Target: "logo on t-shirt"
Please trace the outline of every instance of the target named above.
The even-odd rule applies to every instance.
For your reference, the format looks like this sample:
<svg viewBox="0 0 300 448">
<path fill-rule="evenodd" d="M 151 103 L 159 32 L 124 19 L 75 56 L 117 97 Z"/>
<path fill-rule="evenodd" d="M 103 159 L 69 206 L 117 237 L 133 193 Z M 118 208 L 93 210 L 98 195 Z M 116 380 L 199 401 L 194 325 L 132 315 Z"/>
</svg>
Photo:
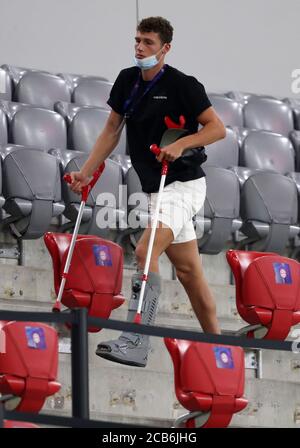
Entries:
<svg viewBox="0 0 300 448">
<path fill-rule="evenodd" d="M 165 100 L 169 97 L 162 95 L 156 95 L 158 96 L 153 96 L 153 99 L 164 100 Z"/>
</svg>

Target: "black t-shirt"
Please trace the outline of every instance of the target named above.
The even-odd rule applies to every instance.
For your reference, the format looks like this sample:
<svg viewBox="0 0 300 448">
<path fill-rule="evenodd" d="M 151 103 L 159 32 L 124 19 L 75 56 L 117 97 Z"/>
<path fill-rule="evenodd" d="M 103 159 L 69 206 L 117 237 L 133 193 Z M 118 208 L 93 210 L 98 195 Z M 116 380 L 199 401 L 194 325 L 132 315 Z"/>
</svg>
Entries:
<svg viewBox="0 0 300 448">
<path fill-rule="evenodd" d="M 150 145 L 155 143 L 159 146 L 162 136 L 167 128 L 163 117 L 168 116 L 178 124 L 180 115 L 184 115 L 186 122 L 184 127 L 192 134 L 198 132 L 197 116 L 211 106 L 203 85 L 193 77 L 189 76 L 166 64 L 164 73 L 143 97 L 143 93 L 149 84 L 141 79 L 137 92 L 133 99 L 131 107 L 137 103 L 132 114 L 126 119 L 127 139 L 132 164 L 140 179 L 143 191 L 149 193 L 158 191 L 161 175 L 161 164 L 156 160 L 156 156 L 150 151 Z M 117 114 L 124 115 L 124 103 L 131 97 L 133 89 L 139 77 L 140 69 L 135 66 L 121 71 L 112 88 L 108 103 Z M 182 181 L 192 180 L 205 176 L 196 157 L 182 157 L 170 163 L 165 185 L 177 180 Z M 199 147 L 195 152 L 202 151 Z"/>
</svg>

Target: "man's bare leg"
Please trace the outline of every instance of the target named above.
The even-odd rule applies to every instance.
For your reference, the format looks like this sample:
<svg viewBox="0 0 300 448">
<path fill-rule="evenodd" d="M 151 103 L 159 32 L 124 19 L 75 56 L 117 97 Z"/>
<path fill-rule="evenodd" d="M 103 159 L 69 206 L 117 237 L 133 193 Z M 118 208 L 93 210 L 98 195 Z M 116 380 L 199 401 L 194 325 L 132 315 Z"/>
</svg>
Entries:
<svg viewBox="0 0 300 448">
<path fill-rule="evenodd" d="M 100 343 L 97 348 L 96 354 L 111 361 L 134 366 L 142 367 L 146 366 L 149 347 L 149 336 L 136 333 L 122 332 L 120 336 L 116 339 Z M 163 228 L 159 227 L 156 231 L 149 272 L 143 299 L 142 316 L 142 323 L 146 325 L 153 325 L 155 320 L 159 296 L 161 291 L 161 280 L 158 271 L 158 262 L 160 254 L 168 247 L 173 240 L 173 232 L 168 228 Z M 146 259 L 148 244 L 150 237 L 151 229 L 147 228 L 140 239 L 136 251 L 139 271 L 132 276 L 132 293 L 129 303 L 127 321 L 133 321 L 137 311 L 141 289 L 141 281 Z"/>
<path fill-rule="evenodd" d="M 196 239 L 188 242 L 172 244 L 166 249 L 166 253 L 171 262 L 175 266 L 177 276 L 184 287 L 197 317 L 204 332 L 215 334 L 221 334 L 219 325 L 216 314 L 216 307 L 215 302 L 204 275 L 200 256 L 199 255 Z"/>
<path fill-rule="evenodd" d="M 168 227 L 164 226 L 159 222 L 156 230 L 150 264 L 149 268 L 149 272 L 159 273 L 159 257 L 170 245 L 174 239 L 172 230 Z M 135 253 L 139 270 L 143 270 L 145 265 L 148 246 L 150 237 L 151 229 L 150 227 L 146 228 L 138 242 Z"/>
</svg>

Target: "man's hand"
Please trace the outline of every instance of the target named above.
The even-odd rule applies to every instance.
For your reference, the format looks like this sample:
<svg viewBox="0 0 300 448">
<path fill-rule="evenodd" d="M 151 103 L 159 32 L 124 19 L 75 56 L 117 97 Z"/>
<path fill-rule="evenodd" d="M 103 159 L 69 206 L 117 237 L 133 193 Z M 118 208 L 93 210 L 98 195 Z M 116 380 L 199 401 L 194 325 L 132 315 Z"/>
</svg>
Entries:
<svg viewBox="0 0 300 448">
<path fill-rule="evenodd" d="M 77 194 L 81 194 L 82 190 L 83 187 L 89 184 L 89 183 L 92 179 L 92 177 L 87 176 L 83 174 L 79 171 L 80 172 L 71 172 L 70 174 L 72 181 L 71 185 L 70 183 L 70 188 L 73 192 Z"/>
<path fill-rule="evenodd" d="M 167 161 L 173 162 L 181 156 L 183 152 L 183 148 L 181 144 L 180 145 L 180 140 L 179 140 L 175 142 L 162 148 L 161 151 L 160 155 L 156 157 L 157 161 L 162 162 L 163 159 Z"/>
</svg>

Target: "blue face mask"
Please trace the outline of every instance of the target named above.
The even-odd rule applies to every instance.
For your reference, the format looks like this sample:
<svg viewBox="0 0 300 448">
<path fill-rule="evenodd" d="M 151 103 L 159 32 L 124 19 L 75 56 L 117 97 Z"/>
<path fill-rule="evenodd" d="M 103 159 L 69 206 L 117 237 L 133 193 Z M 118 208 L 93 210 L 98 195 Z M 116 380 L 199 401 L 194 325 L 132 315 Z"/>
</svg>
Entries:
<svg viewBox="0 0 300 448">
<path fill-rule="evenodd" d="M 163 50 L 161 48 L 157 54 L 141 59 L 137 59 L 135 56 L 134 59 L 135 65 L 139 67 L 142 70 L 148 70 L 154 67 L 159 63 L 161 58 L 157 59 L 157 55 Z"/>
</svg>

